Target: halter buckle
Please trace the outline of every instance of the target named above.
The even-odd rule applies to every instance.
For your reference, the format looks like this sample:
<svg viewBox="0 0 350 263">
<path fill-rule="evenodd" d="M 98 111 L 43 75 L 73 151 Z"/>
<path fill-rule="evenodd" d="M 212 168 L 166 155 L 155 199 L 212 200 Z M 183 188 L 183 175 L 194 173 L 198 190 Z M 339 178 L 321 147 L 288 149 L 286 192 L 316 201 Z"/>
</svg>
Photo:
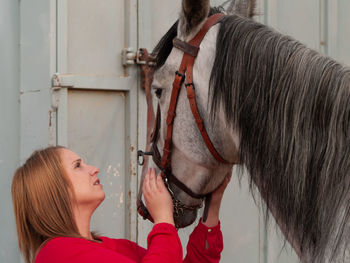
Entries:
<svg viewBox="0 0 350 263">
<path fill-rule="evenodd" d="M 181 77 L 181 84 L 183 82 L 185 78 L 185 74 L 183 74 L 178 71 L 177 72 L 176 70 L 175 75 Z"/>
</svg>

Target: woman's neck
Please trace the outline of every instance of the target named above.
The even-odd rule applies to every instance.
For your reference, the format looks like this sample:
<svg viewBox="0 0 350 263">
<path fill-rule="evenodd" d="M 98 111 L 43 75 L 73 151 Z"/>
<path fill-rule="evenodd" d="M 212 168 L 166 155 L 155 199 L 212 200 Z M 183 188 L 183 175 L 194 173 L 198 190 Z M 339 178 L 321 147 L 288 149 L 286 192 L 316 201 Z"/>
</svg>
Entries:
<svg viewBox="0 0 350 263">
<path fill-rule="evenodd" d="M 90 222 L 93 211 L 90 210 L 92 209 L 84 209 L 76 207 L 73 210 L 76 224 L 78 229 L 79 234 L 83 237 L 91 240 L 93 239 L 92 235 L 90 231 Z"/>
</svg>

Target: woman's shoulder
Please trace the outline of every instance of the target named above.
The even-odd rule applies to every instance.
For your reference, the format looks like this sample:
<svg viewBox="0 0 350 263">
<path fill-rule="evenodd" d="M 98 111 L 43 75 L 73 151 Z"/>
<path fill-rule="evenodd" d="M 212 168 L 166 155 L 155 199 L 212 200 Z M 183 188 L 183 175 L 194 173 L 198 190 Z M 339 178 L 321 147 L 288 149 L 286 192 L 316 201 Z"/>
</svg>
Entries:
<svg viewBox="0 0 350 263">
<path fill-rule="evenodd" d="M 65 237 L 56 237 L 46 242 L 39 251 L 36 258 L 35 263 L 45 263 L 72 262 L 76 263 L 81 262 L 99 262 L 103 259 L 104 262 L 113 262 L 116 260 L 121 260 L 121 262 L 137 261 L 144 256 L 145 250 L 135 243 L 125 239 L 115 239 L 102 236 L 98 238 L 102 241 L 100 243 L 81 238 Z"/>
<path fill-rule="evenodd" d="M 50 239 L 43 244 L 40 250 L 40 252 L 48 250 L 54 250 L 62 248 L 67 249 L 69 250 L 73 244 L 74 246 L 79 245 L 92 245 L 95 243 L 93 242 L 83 238 L 73 237 L 56 237 L 51 239 Z"/>
<path fill-rule="evenodd" d="M 40 249 L 36 257 L 35 263 L 52 262 L 68 262 L 67 260 L 71 258 L 76 256 L 76 255 L 92 249 L 99 244 L 82 238 L 68 237 L 57 237 L 49 240 L 45 242 Z"/>
</svg>

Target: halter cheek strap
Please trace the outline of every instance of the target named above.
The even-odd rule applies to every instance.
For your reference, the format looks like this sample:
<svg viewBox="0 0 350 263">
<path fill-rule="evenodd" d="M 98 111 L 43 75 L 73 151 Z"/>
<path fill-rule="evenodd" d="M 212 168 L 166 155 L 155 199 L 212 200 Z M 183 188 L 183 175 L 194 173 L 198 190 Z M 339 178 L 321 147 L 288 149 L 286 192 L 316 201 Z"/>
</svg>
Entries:
<svg viewBox="0 0 350 263">
<path fill-rule="evenodd" d="M 217 151 L 210 139 L 205 128 L 203 119 L 201 117 L 197 106 L 196 99 L 195 89 L 193 81 L 193 68 L 195 59 L 198 54 L 200 44 L 211 27 L 219 22 L 224 15 L 219 13 L 209 17 L 201 29 L 192 40 L 187 43 L 177 38 L 173 40 L 174 47 L 183 51 L 184 53 L 179 69 L 176 73 L 173 85 L 167 119 L 166 118 L 167 132 L 163 150 L 163 154 L 161 163 L 161 167 L 165 168 L 170 166 L 171 155 L 172 137 L 173 125 L 175 116 L 175 112 L 179 94 L 182 84 L 186 79 L 186 84 L 185 84 L 192 113 L 196 122 L 202 137 L 208 149 L 215 159 L 220 162 L 225 164 L 229 164 Z"/>
<path fill-rule="evenodd" d="M 193 81 L 193 69 L 194 63 L 199 51 L 199 46 L 209 29 L 220 21 L 224 15 L 222 14 L 215 14 L 207 19 L 207 20 L 201 29 L 192 40 L 188 43 L 176 38 L 173 41 L 173 46 L 184 52 L 184 54 L 179 69 L 176 73 L 174 79 L 167 119 L 166 118 L 167 132 L 163 150 L 163 154 L 160 166 L 165 170 L 169 170 L 171 175 L 171 158 L 172 136 L 176 108 L 179 94 L 182 84 L 186 80 L 185 86 L 187 91 L 187 96 L 193 116 L 203 139 L 208 149 L 215 159 L 220 162 L 225 164 L 229 164 L 218 152 L 211 141 L 209 136 L 205 128 L 203 119 L 201 117 L 197 106 L 196 99 L 195 89 Z M 194 193 L 185 185 L 175 177 L 171 176 L 172 182 L 186 193 L 195 198 L 203 198 L 202 194 L 199 196 Z M 206 221 L 210 204 L 211 194 L 205 195 L 205 209 L 203 215 L 203 221 Z M 162 176 L 166 178 L 168 176 L 162 171 Z"/>
</svg>

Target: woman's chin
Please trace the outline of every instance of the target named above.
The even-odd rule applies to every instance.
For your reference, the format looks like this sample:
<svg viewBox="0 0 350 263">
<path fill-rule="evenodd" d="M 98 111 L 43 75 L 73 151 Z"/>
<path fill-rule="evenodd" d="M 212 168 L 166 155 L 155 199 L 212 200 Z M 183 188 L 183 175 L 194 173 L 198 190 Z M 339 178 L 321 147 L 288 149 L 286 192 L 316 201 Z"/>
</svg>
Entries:
<svg viewBox="0 0 350 263">
<path fill-rule="evenodd" d="M 104 200 L 105 198 L 105 193 L 102 189 L 97 196 L 96 194 L 96 200 L 98 203 L 99 206 Z"/>
</svg>

